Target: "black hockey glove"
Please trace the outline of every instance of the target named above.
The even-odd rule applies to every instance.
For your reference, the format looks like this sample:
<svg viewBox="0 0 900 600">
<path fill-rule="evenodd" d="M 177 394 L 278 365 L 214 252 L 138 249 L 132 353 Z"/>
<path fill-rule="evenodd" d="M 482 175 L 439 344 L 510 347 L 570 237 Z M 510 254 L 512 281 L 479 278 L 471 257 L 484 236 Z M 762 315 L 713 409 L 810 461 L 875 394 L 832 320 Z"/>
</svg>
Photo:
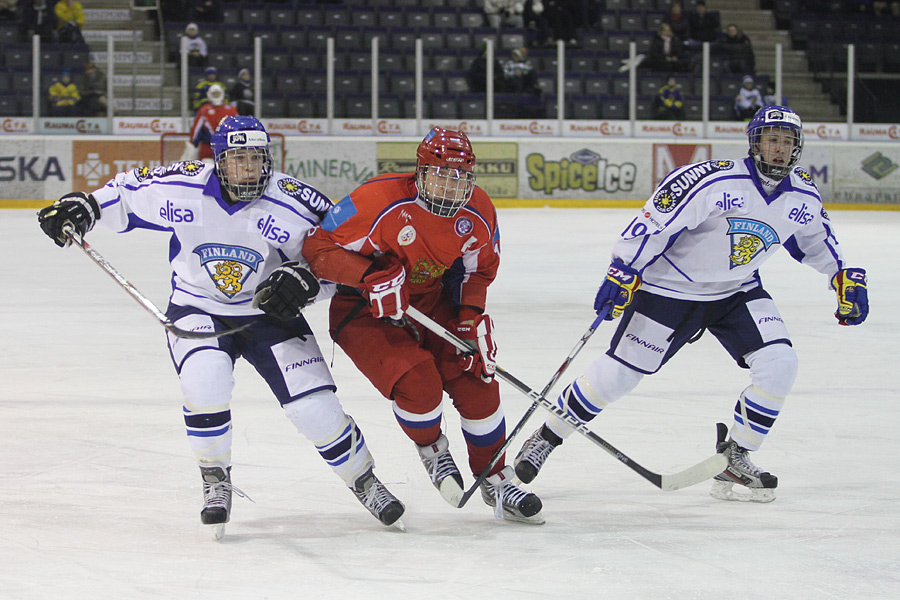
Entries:
<svg viewBox="0 0 900 600">
<path fill-rule="evenodd" d="M 51 205 L 39 211 L 38 216 L 39 223 L 43 231 L 60 247 L 67 247 L 71 242 L 62 230 L 67 224 L 71 226 L 79 236 L 83 236 L 92 229 L 100 215 L 101 210 L 99 205 L 92 195 L 81 192 L 76 192 L 65 195 Z"/>
<path fill-rule="evenodd" d="M 256 288 L 252 306 L 261 310 L 270 316 L 282 321 L 287 321 L 297 317 L 306 306 L 312 304 L 320 289 L 317 278 L 298 261 L 284 263 L 278 268 L 263 282 Z"/>
</svg>

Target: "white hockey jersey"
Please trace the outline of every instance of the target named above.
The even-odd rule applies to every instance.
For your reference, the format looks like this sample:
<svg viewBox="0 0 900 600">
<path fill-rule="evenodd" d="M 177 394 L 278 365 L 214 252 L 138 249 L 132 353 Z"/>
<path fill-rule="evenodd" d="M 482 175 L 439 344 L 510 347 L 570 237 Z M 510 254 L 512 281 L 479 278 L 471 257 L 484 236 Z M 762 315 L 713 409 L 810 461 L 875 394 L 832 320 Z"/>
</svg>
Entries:
<svg viewBox="0 0 900 600">
<path fill-rule="evenodd" d="M 224 201 L 218 180 L 214 175 L 214 167 L 198 161 L 186 161 L 152 169 L 142 168 L 119 174 L 93 194 L 101 207 L 100 224 L 117 232 L 125 232 L 138 228 L 171 232 L 169 259 L 173 270 L 171 303 L 182 306 L 192 306 L 212 314 L 226 316 L 260 315 L 261 311 L 252 308 L 251 303 L 255 288 L 286 260 L 302 260 L 301 249 L 309 230 L 318 225 L 332 204 L 326 196 L 302 182 L 281 173 L 273 174 L 261 198 L 252 202 L 240 202 L 233 206 Z"/>
<path fill-rule="evenodd" d="M 762 186 L 752 160 L 748 158 L 741 161 L 717 160 L 698 163 L 676 169 L 666 177 L 614 246 L 612 256 L 642 273 L 643 289 L 662 296 L 691 300 L 716 300 L 761 285 L 758 269 L 781 245 L 797 260 L 831 277 L 846 265 L 817 189 L 808 172 L 798 167 L 769 195 Z"/>
</svg>

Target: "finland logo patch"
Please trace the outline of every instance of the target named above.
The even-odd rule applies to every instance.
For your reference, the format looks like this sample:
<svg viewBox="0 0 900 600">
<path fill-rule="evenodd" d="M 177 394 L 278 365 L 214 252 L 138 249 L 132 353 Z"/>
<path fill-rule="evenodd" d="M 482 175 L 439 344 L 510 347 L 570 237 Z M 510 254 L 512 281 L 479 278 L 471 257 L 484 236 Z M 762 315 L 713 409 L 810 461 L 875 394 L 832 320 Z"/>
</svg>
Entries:
<svg viewBox="0 0 900 600">
<path fill-rule="evenodd" d="M 202 244 L 192 251 L 199 256 L 200 262 L 220 292 L 231 298 L 241 291 L 248 277 L 257 270 L 264 257 L 254 250 L 242 247 L 219 244 Z"/>
<path fill-rule="evenodd" d="M 780 243 L 777 233 L 772 227 L 763 222 L 750 219 L 734 218 L 727 219 L 730 226 L 728 232 L 731 240 L 730 269 L 749 264 L 759 253 L 767 250 L 775 244 Z"/>
</svg>

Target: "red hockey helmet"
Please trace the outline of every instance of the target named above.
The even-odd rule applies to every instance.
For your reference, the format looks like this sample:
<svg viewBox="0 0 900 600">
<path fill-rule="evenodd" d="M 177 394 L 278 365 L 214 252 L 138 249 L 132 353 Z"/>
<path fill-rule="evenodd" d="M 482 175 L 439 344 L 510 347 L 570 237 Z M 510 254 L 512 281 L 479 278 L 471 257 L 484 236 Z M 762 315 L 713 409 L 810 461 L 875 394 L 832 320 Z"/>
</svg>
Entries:
<svg viewBox="0 0 900 600">
<path fill-rule="evenodd" d="M 438 216 L 453 217 L 469 200 L 474 190 L 475 184 L 474 168 L 476 160 L 471 144 L 464 132 L 434 127 L 419 145 L 417 151 L 416 181 L 418 190 L 429 211 Z"/>
</svg>

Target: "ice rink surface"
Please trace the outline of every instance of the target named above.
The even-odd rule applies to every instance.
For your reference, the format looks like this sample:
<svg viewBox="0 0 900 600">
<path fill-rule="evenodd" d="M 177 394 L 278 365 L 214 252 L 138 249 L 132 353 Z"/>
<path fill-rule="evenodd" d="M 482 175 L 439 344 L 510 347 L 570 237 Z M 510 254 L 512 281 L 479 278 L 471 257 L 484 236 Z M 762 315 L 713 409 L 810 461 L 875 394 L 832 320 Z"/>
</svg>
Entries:
<svg viewBox="0 0 900 600">
<path fill-rule="evenodd" d="M 452 509 L 432 488 L 413 448 L 394 421 L 388 401 L 382 399 L 326 336 L 326 306 L 315 306 L 306 313 L 332 366 L 344 406 L 364 430 L 381 478 L 406 505 L 406 533 L 385 528 L 372 518 L 297 432 L 251 367 L 239 361 L 234 399 L 234 483 L 255 501 L 236 498 L 226 536 L 220 543 L 199 523 L 200 477 L 184 435 L 179 386 L 166 349 L 164 330 L 78 249 L 59 249 L 39 231 L 33 210 L 4 210 L 0 212 L 0 249 L 4 258 L 0 361 L 0 599 L 282 599 L 654 599 L 900 598 L 900 450 L 897 352 L 900 335 L 900 279 L 897 258 L 900 212 L 835 211 L 831 216 L 851 266 L 863 266 L 869 273 L 871 316 L 861 327 L 839 327 L 833 317 L 835 298 L 824 277 L 781 252 L 762 267 L 763 282 L 778 304 L 800 357 L 800 374 L 778 423 L 754 461 L 779 477 L 778 500 L 766 505 L 718 501 L 708 496 L 709 482 L 675 492 L 661 492 L 583 436 L 575 435 L 556 451 L 530 489 L 541 496 L 545 526 L 498 522 L 477 495 L 462 509 Z M 591 304 L 615 237 L 631 218 L 632 210 L 501 209 L 503 259 L 498 279 L 489 291 L 488 308 L 496 323 L 500 365 L 535 389 L 542 389 L 594 318 Z M 672 474 L 713 454 L 716 421 L 731 422 L 732 406 L 748 378 L 708 334 L 592 423 L 592 429 L 646 468 Z M 168 294 L 167 234 L 139 232 L 118 236 L 100 228 L 88 235 L 95 248 L 161 308 Z M 605 322 L 554 389 L 556 393 L 604 350 L 614 326 Z M 531 403 L 524 395 L 501 383 L 509 431 Z M 446 423 L 457 463 L 466 464 L 458 415 L 447 406 Z M 539 409 L 510 449 L 513 456 L 546 413 Z"/>
</svg>

